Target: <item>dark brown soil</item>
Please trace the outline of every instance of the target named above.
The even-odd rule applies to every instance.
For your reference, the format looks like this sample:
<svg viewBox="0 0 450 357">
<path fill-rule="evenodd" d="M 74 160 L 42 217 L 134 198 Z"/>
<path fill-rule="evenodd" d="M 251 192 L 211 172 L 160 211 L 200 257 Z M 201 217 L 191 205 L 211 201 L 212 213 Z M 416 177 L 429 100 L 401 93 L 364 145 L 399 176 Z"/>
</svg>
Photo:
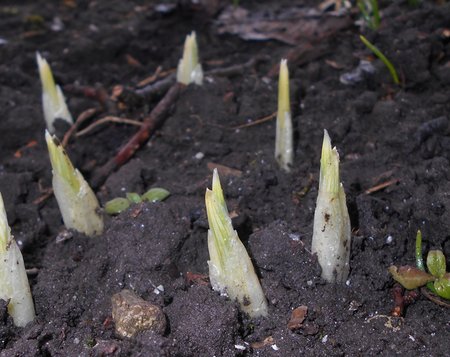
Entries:
<svg viewBox="0 0 450 357">
<path fill-rule="evenodd" d="M 3 1 L 0 7 L 0 129 L 1 135 L 0 184 L 13 234 L 23 249 L 26 266 L 38 272 L 29 276 L 37 314 L 36 321 L 21 329 L 13 327 L 2 303 L 0 318 L 0 356 L 380 356 L 449 356 L 450 312 L 422 296 L 406 310 L 403 318 L 389 317 L 394 305 L 392 294 L 393 281 L 386 270 L 392 264 L 414 264 L 414 234 L 419 227 L 424 235 L 424 250 L 439 248 L 450 258 L 450 221 L 446 207 L 450 205 L 450 144 L 449 125 L 450 101 L 450 5 L 424 1 L 417 7 L 410 7 L 406 1 L 381 1 L 382 23 L 377 32 L 355 26 L 356 12 L 321 39 L 300 40 L 294 47 L 277 40 L 247 41 L 234 34 L 218 34 L 217 16 L 232 2 L 181 2 L 163 12 L 150 1 L 52 1 Z M 57 244 L 56 237 L 64 228 L 54 196 L 41 200 L 51 185 L 51 170 L 43 135 L 45 127 L 40 100 L 41 90 L 35 62 L 36 50 L 49 60 L 58 83 L 64 86 L 69 107 L 75 118 L 85 109 L 99 106 L 96 101 L 75 91 L 74 87 L 87 86 L 106 89 L 110 93 L 116 84 L 132 89 L 161 65 L 164 70 L 176 68 L 185 35 L 196 30 L 204 69 L 209 70 L 244 63 L 257 56 L 268 55 L 269 59 L 238 76 L 208 76 L 202 87 L 190 86 L 181 93 L 164 125 L 133 159 L 111 175 L 97 192 L 101 203 L 131 191 L 142 193 L 155 186 L 167 188 L 172 194 L 165 202 L 136 205 L 115 218 L 107 218 L 105 234 L 92 239 L 73 232 L 73 237 Z M 269 316 L 255 321 L 241 315 L 235 303 L 220 296 L 201 280 L 189 280 L 186 273 L 207 274 L 207 223 L 203 194 L 211 182 L 210 162 L 241 170 L 241 175 L 221 176 L 229 209 L 237 214 L 233 221 L 251 255 L 269 303 Z M 327 129 L 341 156 L 341 177 L 346 190 L 353 231 L 350 277 L 345 285 L 325 284 L 320 277 L 320 268 L 310 251 L 323 129 Z M 267 75 L 281 58 L 290 55 L 291 93 L 296 131 L 296 158 L 291 174 L 281 172 L 274 161 L 274 120 L 239 129 L 235 127 L 266 116 L 276 111 L 277 79 Z M 130 340 L 117 337 L 111 318 L 111 296 L 126 287 L 164 310 L 169 325 L 163 337 L 147 331 Z M 85 136 L 73 138 L 67 148 L 69 156 L 89 181 L 137 129 L 132 126 L 111 123 L 98 127 Z M 353 86 L 340 83 L 340 76 L 355 69 L 360 60 L 370 54 L 357 37 L 361 31 L 392 60 L 405 84 L 396 87 L 382 63 L 374 59 L 375 74 L 367 74 Z M 241 2 L 255 16 L 262 13 L 270 20 L 282 11 L 292 12 L 318 5 L 312 1 L 293 6 L 291 1 Z M 126 101 L 121 108 L 114 104 L 92 120 L 111 114 L 141 120 L 161 97 L 155 96 L 144 101 Z M 303 304 L 309 309 L 302 327 L 294 332 L 286 327 L 293 309 Z M 393 180 L 386 188 L 367 194 L 366 189 Z M 156 295 L 155 288 L 162 285 L 165 291 Z M 305 49 L 306 55 L 294 56 Z"/>
</svg>

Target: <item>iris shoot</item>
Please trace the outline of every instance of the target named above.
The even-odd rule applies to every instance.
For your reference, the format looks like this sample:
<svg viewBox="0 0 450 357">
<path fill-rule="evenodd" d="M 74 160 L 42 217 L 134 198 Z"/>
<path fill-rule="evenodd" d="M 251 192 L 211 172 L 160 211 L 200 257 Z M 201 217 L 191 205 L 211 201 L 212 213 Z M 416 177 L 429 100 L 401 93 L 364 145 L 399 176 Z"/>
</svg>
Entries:
<svg viewBox="0 0 450 357">
<path fill-rule="evenodd" d="M 282 59 L 280 65 L 278 88 L 278 107 L 276 127 L 275 157 L 280 167 L 288 173 L 293 162 L 293 134 L 291 112 L 290 108 L 289 79 L 289 74 L 287 64 L 287 59 Z"/>
<path fill-rule="evenodd" d="M 197 44 L 196 35 L 194 31 L 186 38 L 184 45 L 183 57 L 179 62 L 177 72 L 177 81 L 186 85 L 193 83 L 201 85 L 203 81 L 203 73 L 201 64 L 199 63 L 198 54 L 198 48 Z"/>
<path fill-rule="evenodd" d="M 343 186 L 340 181 L 339 168 L 339 155 L 336 148 L 332 148 L 330 138 L 327 131 L 325 129 L 322 150 L 319 186 L 318 196 L 314 218 L 314 223 L 312 243 L 312 252 L 317 254 L 318 260 L 322 270 L 322 278 L 329 282 L 345 282 L 349 273 L 349 264 L 351 240 L 351 229 L 350 220 L 346 203 L 346 198 Z"/>
<path fill-rule="evenodd" d="M 15 326 L 23 327 L 35 319 L 35 311 L 28 280 L 21 252 L 16 242 L 12 236 L 10 228 L 8 224 L 2 195 L 0 193 L 0 299 L 8 301 L 8 313 L 13 318 Z"/>
<path fill-rule="evenodd" d="M 73 119 L 69 111 L 63 94 L 60 86 L 56 85 L 54 79 L 52 72 L 48 63 L 39 53 L 36 53 L 36 57 L 42 86 L 42 101 L 44 116 L 46 122 L 47 128 L 50 133 L 54 133 L 55 130 L 54 125 L 54 121 L 58 118 L 68 122 L 71 126 L 73 123 Z"/>
<path fill-rule="evenodd" d="M 72 229 L 90 236 L 94 236 L 102 233 L 104 228 L 103 219 L 100 213 L 100 209 L 98 201 L 94 193 L 79 171 L 75 169 L 66 153 L 64 149 L 55 136 L 52 136 L 46 131 L 46 140 L 51 162 L 53 175 L 53 188 L 64 223 L 67 228 Z"/>
<path fill-rule="evenodd" d="M 210 258 L 208 262 L 210 279 L 213 289 L 228 297 L 233 300 L 237 300 L 241 309 L 251 317 L 267 316 L 268 312 L 267 302 L 249 256 L 237 233 L 233 228 L 220 183 L 217 169 L 215 169 L 213 175 L 212 190 L 207 189 L 205 196 L 206 207 L 209 225 L 208 236 L 208 247 Z"/>
</svg>

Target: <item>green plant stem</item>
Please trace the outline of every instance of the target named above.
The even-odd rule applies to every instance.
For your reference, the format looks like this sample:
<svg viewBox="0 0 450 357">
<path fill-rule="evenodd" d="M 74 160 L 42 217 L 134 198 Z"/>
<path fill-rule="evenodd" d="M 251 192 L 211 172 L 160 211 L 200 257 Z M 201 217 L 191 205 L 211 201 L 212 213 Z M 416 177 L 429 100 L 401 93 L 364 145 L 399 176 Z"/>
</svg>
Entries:
<svg viewBox="0 0 450 357">
<path fill-rule="evenodd" d="M 416 264 L 417 268 L 423 271 L 425 271 L 425 268 L 422 253 L 422 234 L 420 230 L 417 231 L 416 240 L 416 250 L 415 248 Z"/>
<path fill-rule="evenodd" d="M 379 49 L 370 42 L 362 35 L 360 35 L 360 38 L 363 43 L 383 62 L 388 69 L 395 84 L 399 85 L 400 83 L 395 67 L 393 65 Z"/>
<path fill-rule="evenodd" d="M 416 245 L 415 250 L 416 264 L 417 268 L 423 271 L 426 271 L 423 259 L 422 252 L 422 234 L 420 230 L 418 230 L 416 237 Z M 433 282 L 428 282 L 426 285 L 427 288 L 435 294 L 437 294 L 436 290 L 434 286 Z"/>
</svg>

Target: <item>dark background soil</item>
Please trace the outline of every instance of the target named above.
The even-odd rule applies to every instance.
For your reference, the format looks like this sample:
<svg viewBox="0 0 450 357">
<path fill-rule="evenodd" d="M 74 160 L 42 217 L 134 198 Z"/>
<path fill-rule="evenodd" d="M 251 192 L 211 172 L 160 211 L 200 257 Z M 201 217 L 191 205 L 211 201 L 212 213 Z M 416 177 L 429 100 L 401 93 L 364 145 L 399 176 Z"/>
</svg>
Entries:
<svg viewBox="0 0 450 357">
<path fill-rule="evenodd" d="M 449 356 L 450 312 L 423 297 L 407 308 L 404 318 L 388 318 L 393 307 L 392 280 L 386 269 L 392 264 L 414 264 L 414 235 L 419 227 L 424 235 L 424 251 L 436 247 L 450 257 L 449 182 L 450 138 L 449 134 L 450 90 L 450 5 L 424 1 L 415 9 L 403 1 L 381 1 L 382 27 L 376 32 L 356 27 L 357 13 L 340 30 L 324 38 L 288 45 L 280 41 L 246 41 L 233 34 L 218 34 L 217 17 L 230 2 L 180 2 L 163 14 L 154 2 L 134 1 L 64 1 L 1 1 L 0 6 L 0 128 L 1 135 L 0 184 L 13 234 L 23 250 L 26 267 L 35 271 L 29 276 L 37 314 L 36 321 L 19 330 L 4 313 L 0 315 L 0 356 L 79 356 L 102 355 L 162 356 L 363 356 L 374 355 Z M 64 229 L 54 196 L 41 200 L 51 185 L 51 170 L 43 135 L 45 127 L 40 102 L 41 91 L 35 60 L 36 50 L 48 59 L 60 85 L 103 87 L 110 93 L 116 84 L 132 88 L 162 65 L 164 70 L 176 68 L 185 37 L 192 29 L 197 31 L 201 59 L 206 70 L 243 63 L 258 55 L 269 55 L 269 60 L 236 77 L 207 76 L 203 87 L 189 86 L 180 96 L 165 124 L 132 160 L 111 175 L 97 193 L 102 203 L 130 191 L 142 193 L 154 186 L 167 188 L 172 194 L 165 202 L 135 206 L 117 217 L 107 218 L 105 234 L 93 239 L 74 233 L 72 238 L 57 244 L 55 237 Z M 221 297 L 207 285 L 186 279 L 187 272 L 207 274 L 207 224 L 203 195 L 211 180 L 210 161 L 241 171 L 242 175 L 221 176 L 229 209 L 235 213 L 234 223 L 252 257 L 269 303 L 269 317 L 253 321 L 241 315 L 234 303 Z M 350 280 L 344 285 L 325 284 L 320 278 L 320 269 L 310 251 L 323 129 L 327 129 L 341 156 L 341 176 L 347 195 L 353 230 Z M 276 111 L 277 80 L 266 75 L 284 57 L 311 45 L 307 55 L 290 61 L 293 116 L 296 127 L 296 157 L 291 174 L 282 173 L 273 160 L 275 120 L 239 129 L 232 128 L 266 116 Z M 162 307 L 169 324 L 163 337 L 147 331 L 130 340 L 117 337 L 111 318 L 111 296 L 125 288 L 134 290 L 141 297 Z M 137 128 L 113 123 L 99 127 L 88 135 L 71 139 L 67 149 L 71 159 L 89 180 Z M 341 74 L 354 70 L 361 59 L 370 55 L 358 38 L 360 30 L 392 60 L 405 82 L 402 88 L 395 86 L 380 61 L 373 61 L 376 71 L 351 87 L 338 81 Z M 241 1 L 241 5 L 255 15 L 264 12 L 269 19 L 281 12 L 317 6 L 317 2 Z M 116 110 L 115 115 L 140 120 L 159 100 L 155 98 Z M 93 100 L 66 89 L 68 105 L 75 118 L 85 109 L 99 105 Z M 309 312 L 302 328 L 294 332 L 286 328 L 292 309 L 305 304 Z M 375 185 L 396 179 L 396 183 L 369 195 L 364 192 Z M 155 294 L 154 288 L 164 286 L 164 294 Z M 94 120 L 111 113 L 102 112 Z"/>
</svg>

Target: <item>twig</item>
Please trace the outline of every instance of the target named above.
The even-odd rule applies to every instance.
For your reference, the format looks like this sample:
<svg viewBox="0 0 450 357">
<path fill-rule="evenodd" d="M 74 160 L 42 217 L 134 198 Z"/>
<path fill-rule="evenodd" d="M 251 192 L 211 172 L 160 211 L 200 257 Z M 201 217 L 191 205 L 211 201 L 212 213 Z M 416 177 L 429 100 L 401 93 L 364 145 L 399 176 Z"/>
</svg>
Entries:
<svg viewBox="0 0 450 357">
<path fill-rule="evenodd" d="M 425 296 L 431 301 L 438 305 L 450 308 L 450 303 L 448 303 L 444 301 L 436 296 L 434 294 L 430 293 L 428 289 L 424 287 L 422 287 L 420 291 Z"/>
<path fill-rule="evenodd" d="M 226 77 L 230 77 L 240 75 L 250 68 L 253 68 L 261 62 L 265 62 L 270 60 L 270 57 L 267 55 L 260 55 L 252 58 L 250 60 L 243 64 L 234 65 L 229 67 L 223 68 L 214 69 L 207 72 L 206 71 L 206 75 L 212 75 Z"/>
<path fill-rule="evenodd" d="M 82 123 L 89 119 L 96 114 L 101 111 L 100 109 L 96 108 L 91 108 L 82 112 L 78 117 L 75 122 L 71 127 L 65 134 L 62 141 L 62 147 L 66 147 L 71 137 Z"/>
<path fill-rule="evenodd" d="M 143 87 L 155 82 L 159 79 L 167 77 L 167 76 L 172 74 L 177 70 L 175 69 L 171 69 L 164 71 L 162 71 L 162 67 L 160 66 L 159 65 L 157 69 L 156 69 L 154 74 L 137 83 L 137 87 Z"/>
<path fill-rule="evenodd" d="M 80 131 L 76 134 L 77 137 L 82 136 L 88 133 L 93 129 L 98 126 L 108 122 L 120 123 L 133 125 L 138 126 L 142 126 L 142 122 L 135 120 L 124 118 L 117 117 L 113 116 L 107 116 L 105 117 L 100 119 L 96 121 L 84 129 Z"/>
<path fill-rule="evenodd" d="M 256 120 L 249 123 L 241 124 L 237 126 L 232 127 L 231 129 L 235 130 L 236 129 L 240 129 L 253 126 L 256 125 L 269 121 L 275 118 L 277 114 L 277 112 L 275 112 L 271 114 L 262 118 Z"/>
<path fill-rule="evenodd" d="M 419 295 L 417 291 L 411 290 L 413 291 L 406 291 L 404 295 L 403 292 L 404 288 L 396 283 L 393 288 L 394 308 L 391 313 L 391 316 L 398 317 L 403 317 L 405 307 L 410 304 L 417 300 Z"/>
<path fill-rule="evenodd" d="M 93 99 L 99 102 L 99 103 L 105 111 L 110 112 L 113 110 L 107 91 L 103 87 L 97 88 L 89 86 L 81 86 L 70 84 L 64 86 L 64 91 L 79 95 L 85 96 L 85 97 Z"/>
<path fill-rule="evenodd" d="M 49 188 L 43 195 L 37 198 L 33 201 L 31 202 L 35 205 L 39 205 L 53 195 L 53 189 L 51 188 Z"/>
<path fill-rule="evenodd" d="M 172 86 L 176 79 L 176 74 L 172 73 L 162 80 L 151 84 L 139 89 L 134 90 L 129 88 L 124 88 L 119 99 L 124 102 L 137 102 L 140 100 L 149 100 L 158 95 L 168 90 Z M 244 71 L 255 66 L 261 62 L 268 61 L 271 57 L 264 55 L 262 56 L 257 56 L 242 64 L 235 65 L 228 67 L 211 70 L 206 72 L 205 76 L 211 75 L 220 76 L 236 76 L 244 73 Z"/>
<path fill-rule="evenodd" d="M 237 169 L 232 168 L 227 166 L 212 162 L 208 162 L 207 164 L 207 168 L 211 171 L 213 171 L 216 167 L 219 172 L 220 176 L 228 176 L 241 177 L 242 175 L 242 171 Z"/>
<path fill-rule="evenodd" d="M 399 181 L 399 179 L 392 179 L 388 181 L 387 181 L 372 187 L 368 189 L 363 193 L 367 194 L 370 194 L 381 190 L 385 188 L 398 183 Z"/>
<path fill-rule="evenodd" d="M 177 82 L 178 83 L 173 84 L 169 90 L 145 119 L 144 119 L 140 128 L 120 150 L 115 157 L 111 159 L 97 171 L 92 180 L 93 187 L 97 187 L 102 184 L 109 174 L 117 168 L 121 166 L 129 160 L 134 154 L 154 133 L 157 128 L 164 122 L 171 107 L 178 97 L 180 91 L 186 87 L 185 85 Z"/>
</svg>

